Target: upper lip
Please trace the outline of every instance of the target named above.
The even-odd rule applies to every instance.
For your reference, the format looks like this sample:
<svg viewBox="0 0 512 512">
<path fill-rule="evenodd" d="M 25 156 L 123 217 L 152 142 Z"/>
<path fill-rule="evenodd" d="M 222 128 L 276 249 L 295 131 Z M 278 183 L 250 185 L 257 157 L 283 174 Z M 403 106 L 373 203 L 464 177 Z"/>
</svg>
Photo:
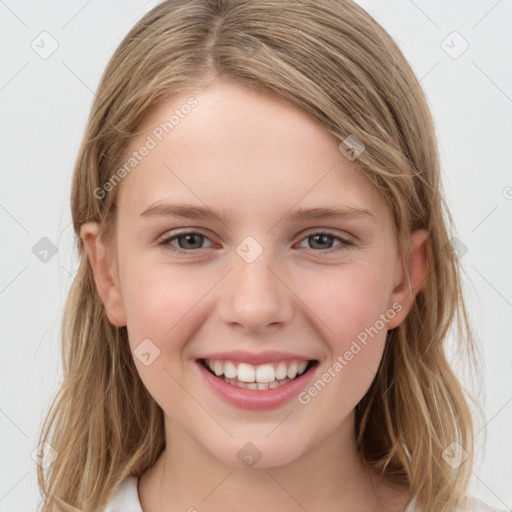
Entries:
<svg viewBox="0 0 512 512">
<path fill-rule="evenodd" d="M 204 355 L 198 359 L 219 360 L 227 360 L 237 362 L 243 362 L 255 365 L 292 359 L 308 361 L 313 360 L 313 359 L 296 354 L 278 351 L 264 351 L 256 353 L 240 350 L 234 350 L 236 351 L 217 352 Z"/>
</svg>

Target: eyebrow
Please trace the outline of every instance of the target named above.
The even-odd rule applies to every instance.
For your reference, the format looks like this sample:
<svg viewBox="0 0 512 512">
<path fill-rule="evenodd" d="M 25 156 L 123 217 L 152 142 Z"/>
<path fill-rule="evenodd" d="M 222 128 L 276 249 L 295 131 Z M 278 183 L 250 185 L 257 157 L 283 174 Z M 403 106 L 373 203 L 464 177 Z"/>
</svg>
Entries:
<svg viewBox="0 0 512 512">
<path fill-rule="evenodd" d="M 197 206 L 181 203 L 156 203 L 143 211 L 140 215 L 144 217 L 153 216 L 165 216 L 180 217 L 192 219 L 207 219 L 214 220 L 224 223 L 229 223 L 231 216 L 231 211 L 227 209 L 223 209 L 219 214 L 207 206 Z M 362 219 L 367 218 L 370 220 L 376 216 L 369 210 L 358 207 L 345 207 L 341 208 L 332 208 L 322 207 L 305 209 L 301 208 L 288 212 L 283 218 L 290 220 L 327 219 L 339 218 Z"/>
</svg>

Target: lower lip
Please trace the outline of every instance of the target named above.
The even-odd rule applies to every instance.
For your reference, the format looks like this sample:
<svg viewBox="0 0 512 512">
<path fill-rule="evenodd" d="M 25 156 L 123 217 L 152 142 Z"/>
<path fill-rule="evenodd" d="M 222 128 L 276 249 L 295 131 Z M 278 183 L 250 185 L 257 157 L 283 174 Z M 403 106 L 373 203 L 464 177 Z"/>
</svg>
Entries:
<svg viewBox="0 0 512 512">
<path fill-rule="evenodd" d="M 211 374 L 199 360 L 196 364 L 198 365 L 201 373 L 212 390 L 222 399 L 234 406 L 242 409 L 259 410 L 266 410 L 278 408 L 291 400 L 298 395 L 310 380 L 314 372 L 314 367 L 312 367 L 302 375 L 287 383 L 276 388 L 265 390 L 254 390 L 243 388 L 229 384 L 222 379 Z"/>
</svg>

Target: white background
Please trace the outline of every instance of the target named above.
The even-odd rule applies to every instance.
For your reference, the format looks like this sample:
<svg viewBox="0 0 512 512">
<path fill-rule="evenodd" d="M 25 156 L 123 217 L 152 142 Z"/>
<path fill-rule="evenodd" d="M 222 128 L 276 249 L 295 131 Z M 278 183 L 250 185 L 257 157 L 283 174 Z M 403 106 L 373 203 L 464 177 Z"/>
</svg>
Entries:
<svg viewBox="0 0 512 512">
<path fill-rule="evenodd" d="M 39 501 L 35 461 L 31 458 L 50 401 L 58 387 L 60 375 L 60 322 L 66 295 L 77 265 L 69 205 L 72 169 L 96 86 L 111 54 L 134 23 L 157 2 L 79 0 L 56 2 L 0 0 L 0 155 L 1 161 L 0 218 L 1 239 L 0 266 L 1 357 L 0 378 L 1 399 L 0 410 L 1 451 L 0 480 L 0 511 L 34 511 Z M 462 259 L 466 274 L 465 291 L 485 364 L 485 394 L 479 398 L 486 411 L 486 422 L 476 427 L 477 458 L 470 493 L 500 509 L 512 509 L 511 429 L 512 425 L 512 270 L 512 173 L 510 169 L 512 132 L 512 4 L 510 0 L 450 1 L 402 0 L 358 1 L 396 40 L 413 67 L 427 95 L 435 120 L 441 151 L 444 187 L 457 224 L 458 239 L 468 248 Z M 455 30 L 470 44 L 467 50 L 456 59 L 449 56 L 440 44 Z M 30 46 L 45 30 L 59 43 L 56 51 L 44 60 Z M 57 253 L 44 264 L 31 250 L 45 236 L 56 245 Z M 462 41 L 450 37 L 446 42 L 457 52 Z M 488 443 L 482 446 L 484 430 Z"/>
</svg>

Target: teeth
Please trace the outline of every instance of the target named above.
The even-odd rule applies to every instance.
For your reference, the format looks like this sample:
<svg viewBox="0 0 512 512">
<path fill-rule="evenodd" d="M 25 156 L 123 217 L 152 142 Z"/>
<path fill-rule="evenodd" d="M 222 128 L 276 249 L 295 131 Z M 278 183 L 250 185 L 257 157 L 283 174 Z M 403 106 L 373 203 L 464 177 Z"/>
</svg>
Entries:
<svg viewBox="0 0 512 512">
<path fill-rule="evenodd" d="M 222 365 L 219 361 L 215 361 L 214 366 L 214 371 L 217 376 L 219 376 L 223 374 L 223 369 Z"/>
<path fill-rule="evenodd" d="M 256 372 L 256 381 L 260 383 L 269 383 L 275 380 L 275 373 L 274 369 L 271 364 L 263 364 L 265 365 L 258 366 Z"/>
<path fill-rule="evenodd" d="M 204 360 L 208 368 L 219 377 L 224 375 L 224 380 L 238 382 L 247 384 L 240 387 L 246 387 L 249 389 L 271 389 L 280 385 L 283 380 L 287 382 L 304 373 L 309 361 L 299 360 L 284 362 L 279 362 L 277 365 L 269 363 L 257 366 L 246 363 L 235 363 L 231 361 L 209 360 Z"/>
<path fill-rule="evenodd" d="M 302 362 L 298 364 L 297 372 L 298 374 L 302 374 L 305 370 L 307 366 L 308 362 L 309 361 L 302 361 Z"/>
<path fill-rule="evenodd" d="M 262 390 L 272 389 L 283 385 L 291 381 L 291 379 L 287 378 L 281 381 L 276 380 L 270 383 L 246 383 L 241 381 L 237 379 L 229 379 L 224 377 L 224 381 L 232 385 L 243 388 L 247 389 Z"/>
<path fill-rule="evenodd" d="M 276 373 L 276 379 L 282 379 L 286 378 L 287 374 L 287 368 L 285 364 L 284 363 L 280 363 L 277 368 Z"/>
<path fill-rule="evenodd" d="M 240 363 L 238 366 L 237 375 L 240 381 L 249 383 L 255 381 L 255 369 L 252 365 L 244 363 Z"/>
<path fill-rule="evenodd" d="M 288 369 L 287 374 L 288 378 L 292 379 L 296 377 L 297 373 L 297 365 L 296 363 L 292 363 Z"/>
<path fill-rule="evenodd" d="M 237 377 L 237 368 L 232 362 L 228 361 L 224 363 L 224 373 L 225 377 L 232 379 Z"/>
</svg>

